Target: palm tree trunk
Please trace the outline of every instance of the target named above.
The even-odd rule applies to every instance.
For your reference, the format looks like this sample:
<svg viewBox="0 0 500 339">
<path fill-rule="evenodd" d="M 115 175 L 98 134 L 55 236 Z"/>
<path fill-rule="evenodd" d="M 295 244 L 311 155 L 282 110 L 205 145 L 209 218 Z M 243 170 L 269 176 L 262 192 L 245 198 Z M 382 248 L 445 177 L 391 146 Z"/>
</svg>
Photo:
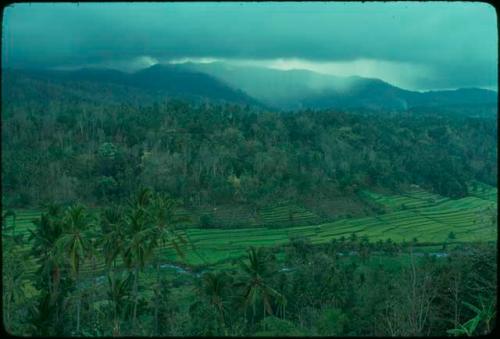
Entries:
<svg viewBox="0 0 500 339">
<path fill-rule="evenodd" d="M 77 324 L 76 331 L 78 335 L 80 332 L 80 314 L 81 300 L 81 296 L 79 295 L 76 297 L 78 298 L 76 311 L 77 315 Z M 77 292 L 79 292 L 79 273 L 77 270 L 76 277 Z"/>
<path fill-rule="evenodd" d="M 159 320 L 159 298 L 160 278 L 160 262 L 158 258 L 157 263 L 157 268 L 156 266 L 157 272 L 156 286 L 155 295 L 155 335 L 158 336 L 159 334 L 159 328 L 158 324 Z"/>
<path fill-rule="evenodd" d="M 116 300 L 114 302 L 113 322 L 113 336 L 120 336 L 120 321 L 118 317 L 118 308 Z"/>
<path fill-rule="evenodd" d="M 56 296 L 56 289 L 54 280 L 54 276 L 49 275 L 48 284 L 48 286 L 50 298 L 51 300 L 55 294 Z M 60 314 L 59 301 L 57 297 L 55 299 L 55 309 L 56 319 L 56 323 L 59 324 Z"/>
<path fill-rule="evenodd" d="M 265 332 L 267 329 L 266 322 L 264 320 L 266 316 L 266 313 L 265 304 L 263 300 L 263 316 L 262 321 L 264 329 Z"/>
<path fill-rule="evenodd" d="M 137 265 L 135 269 L 134 286 L 134 299 L 133 318 L 132 327 L 135 332 L 136 326 L 137 307 L 138 305 L 138 279 L 139 269 Z"/>
<path fill-rule="evenodd" d="M 92 258 L 92 268 L 94 276 L 93 280 L 92 295 L 91 305 L 92 307 L 92 320 L 94 327 L 96 323 L 96 313 L 94 308 L 94 304 L 97 298 L 96 297 L 97 290 L 96 285 L 96 275 L 95 277 L 96 271 L 96 267 L 95 256 L 93 253 Z"/>
<path fill-rule="evenodd" d="M 9 295 L 13 292 L 8 292 L 6 312 L 5 327 L 8 330 L 10 330 L 10 314 L 11 296 Z M 11 287 L 13 287 L 13 284 L 11 284 Z"/>
<path fill-rule="evenodd" d="M 255 303 L 253 303 L 252 310 L 252 327 L 255 323 L 255 316 L 256 310 Z"/>
<path fill-rule="evenodd" d="M 76 332 L 79 333 L 80 331 L 80 311 L 81 301 L 80 297 L 78 297 L 77 308 L 77 327 Z"/>
<path fill-rule="evenodd" d="M 225 336 L 228 336 L 228 332 L 226 324 L 225 325 L 223 310 L 220 309 L 220 306 L 219 308 L 219 316 L 220 326 L 222 327 Z"/>
</svg>

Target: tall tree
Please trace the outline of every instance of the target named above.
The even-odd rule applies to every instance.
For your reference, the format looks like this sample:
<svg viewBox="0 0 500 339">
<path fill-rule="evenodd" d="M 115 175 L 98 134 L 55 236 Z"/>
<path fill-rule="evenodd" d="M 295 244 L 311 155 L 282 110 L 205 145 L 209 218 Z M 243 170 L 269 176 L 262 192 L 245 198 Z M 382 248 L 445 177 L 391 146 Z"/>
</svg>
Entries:
<svg viewBox="0 0 500 339">
<path fill-rule="evenodd" d="M 101 237 L 99 240 L 99 245 L 101 246 L 106 266 L 110 269 L 116 269 L 116 262 L 120 254 L 123 254 L 126 237 L 126 229 L 123 223 L 123 209 L 119 206 L 112 206 L 101 211 L 100 221 L 101 231 Z"/>
<path fill-rule="evenodd" d="M 90 216 L 82 205 L 76 205 L 68 208 L 63 217 L 63 234 L 58 240 L 56 245 L 59 251 L 67 256 L 66 257 L 70 264 L 71 272 L 75 278 L 77 293 L 80 291 L 80 272 L 81 264 L 90 251 L 90 227 L 94 224 Z M 81 295 L 77 295 L 76 320 L 76 334 L 80 334 L 80 322 L 81 300 Z"/>
<path fill-rule="evenodd" d="M 60 311 L 62 305 L 63 293 L 64 289 L 61 283 L 61 269 L 64 264 L 62 256 L 56 245 L 63 233 L 62 218 L 62 211 L 59 205 L 49 205 L 47 212 L 42 214 L 38 219 L 32 220 L 35 226 L 33 230 L 29 229 L 30 235 L 28 239 L 32 244 L 31 253 L 39 267 L 36 276 L 37 277 L 35 285 L 41 292 L 37 305 L 32 315 L 32 321 L 39 334 L 44 335 L 52 335 L 63 334 Z"/>
<path fill-rule="evenodd" d="M 243 275 L 242 280 L 235 285 L 243 289 L 242 299 L 245 310 L 248 306 L 252 306 L 252 323 L 255 323 L 256 309 L 256 305 L 260 302 L 263 308 L 263 317 L 267 313 L 273 315 L 272 302 L 274 299 L 279 305 L 285 302 L 284 296 L 270 286 L 277 271 L 273 265 L 273 256 L 267 253 L 264 248 L 255 249 L 253 246 L 249 248 L 247 258 L 247 262 L 241 260 L 240 265 Z"/>
<path fill-rule="evenodd" d="M 139 274 L 151 257 L 152 253 L 152 249 L 151 240 L 155 230 L 148 210 L 148 206 L 152 197 L 152 192 L 148 189 L 142 189 L 135 198 L 130 199 L 124 220 L 127 236 L 124 248 L 124 261 L 127 267 L 134 272 L 133 294 L 134 304 L 133 308 L 132 329 L 136 330 L 137 309 L 139 298 L 138 290 L 139 282 Z"/>
<path fill-rule="evenodd" d="M 119 275 L 115 272 L 110 272 L 108 275 L 108 290 L 107 292 L 108 300 L 111 304 L 112 310 L 112 332 L 113 336 L 121 336 L 121 319 L 127 315 L 130 302 L 130 285 L 132 285 L 133 275 L 129 273 L 127 276 Z"/>
<path fill-rule="evenodd" d="M 230 301 L 232 286 L 232 278 L 224 272 L 217 272 L 215 273 L 209 272 L 203 274 L 202 279 L 197 283 L 196 290 L 198 296 L 198 300 L 190 308 L 197 307 L 199 303 L 204 303 L 208 304 L 212 311 L 212 313 L 217 315 L 217 320 L 219 327 L 227 337 L 228 334 L 227 318 L 230 313 L 231 299 Z"/>
<path fill-rule="evenodd" d="M 149 210 L 154 226 L 149 238 L 150 251 L 156 251 L 156 272 L 155 297 L 155 334 L 158 335 L 159 327 L 158 321 L 159 317 L 158 313 L 160 300 L 159 301 L 160 280 L 161 248 L 170 245 L 175 249 L 177 254 L 184 258 L 184 250 L 178 245 L 187 243 L 186 238 L 176 228 L 180 223 L 188 220 L 187 218 L 177 213 L 177 201 L 164 195 L 157 194 L 153 196 Z"/>
</svg>

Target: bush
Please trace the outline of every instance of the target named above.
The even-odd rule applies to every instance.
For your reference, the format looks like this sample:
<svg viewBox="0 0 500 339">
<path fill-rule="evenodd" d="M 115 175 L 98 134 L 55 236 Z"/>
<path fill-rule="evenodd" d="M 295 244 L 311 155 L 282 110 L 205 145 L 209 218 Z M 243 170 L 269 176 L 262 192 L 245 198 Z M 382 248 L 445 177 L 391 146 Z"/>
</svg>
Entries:
<svg viewBox="0 0 500 339">
<path fill-rule="evenodd" d="M 200 218 L 199 224 L 200 228 L 210 228 L 214 227 L 214 219 L 212 215 L 210 214 L 203 214 Z"/>
<path fill-rule="evenodd" d="M 292 322 L 285 320 L 272 316 L 268 316 L 260 321 L 259 326 L 261 330 L 255 333 L 255 336 L 302 336 L 306 334 L 296 327 Z"/>
<path fill-rule="evenodd" d="M 338 336 L 344 334 L 344 328 L 347 323 L 348 319 L 346 315 L 339 309 L 335 308 L 331 308 L 325 310 L 320 316 L 316 324 L 319 335 L 326 336 Z"/>
</svg>

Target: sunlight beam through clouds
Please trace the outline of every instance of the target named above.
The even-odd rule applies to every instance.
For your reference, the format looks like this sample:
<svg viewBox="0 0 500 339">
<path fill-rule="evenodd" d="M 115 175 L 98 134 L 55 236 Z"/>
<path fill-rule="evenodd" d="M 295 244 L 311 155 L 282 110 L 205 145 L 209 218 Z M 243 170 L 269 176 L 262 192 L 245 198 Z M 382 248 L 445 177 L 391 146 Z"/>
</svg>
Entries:
<svg viewBox="0 0 500 339">
<path fill-rule="evenodd" d="M 187 57 L 183 58 L 161 61 L 164 63 L 176 64 L 193 63 L 204 63 L 223 62 L 228 65 L 239 66 L 262 67 L 273 69 L 286 71 L 291 70 L 306 70 L 322 74 L 345 77 L 354 76 L 369 78 L 377 78 L 399 87 L 412 90 L 421 89 L 420 82 L 426 78 L 435 76 L 431 67 L 416 63 L 363 59 L 359 59 L 348 61 L 316 61 L 304 59 L 294 58 L 260 59 L 239 59 L 208 57 Z"/>
</svg>

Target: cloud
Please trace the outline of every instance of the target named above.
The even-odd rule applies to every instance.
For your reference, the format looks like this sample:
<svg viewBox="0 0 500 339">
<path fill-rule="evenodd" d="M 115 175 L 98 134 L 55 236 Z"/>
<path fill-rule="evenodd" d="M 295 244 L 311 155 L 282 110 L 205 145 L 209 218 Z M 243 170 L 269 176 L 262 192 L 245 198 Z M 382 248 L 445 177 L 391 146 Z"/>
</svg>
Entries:
<svg viewBox="0 0 500 339">
<path fill-rule="evenodd" d="M 131 59 L 125 60 L 111 60 L 103 61 L 95 63 L 90 63 L 71 65 L 62 65 L 58 66 L 50 67 L 51 69 L 60 70 L 71 70 L 83 68 L 101 68 L 114 69 L 126 72 L 134 72 L 146 68 L 150 67 L 159 63 L 158 59 L 150 56 L 139 56 Z"/>
<path fill-rule="evenodd" d="M 418 89 L 422 87 L 421 84 L 425 79 L 431 78 L 435 75 L 433 69 L 428 66 L 416 63 L 364 59 L 360 59 L 345 61 L 319 61 L 295 58 L 257 59 L 247 59 L 204 57 L 186 57 L 181 59 L 164 60 L 163 63 L 177 64 L 188 63 L 204 63 L 223 62 L 230 66 L 241 66 L 262 67 L 279 70 L 307 70 L 322 74 L 347 77 L 348 76 L 357 76 L 369 78 L 378 78 L 397 86 L 407 89 Z"/>
<path fill-rule="evenodd" d="M 14 4 L 4 10 L 2 49 L 2 67 L 74 67 L 78 65 L 116 64 L 118 68 L 137 59 L 135 68 L 148 63 L 146 56 L 154 60 L 182 60 L 186 58 L 217 58 L 237 60 L 274 60 L 274 67 L 288 67 L 294 63 L 306 67 L 321 67 L 322 72 L 342 72 L 352 70 L 365 75 L 384 73 L 385 77 L 408 87 L 431 88 L 444 87 L 497 86 L 497 22 L 495 9 L 488 4 L 460 2 L 328 3 L 265 3 L 60 3 Z"/>
</svg>

